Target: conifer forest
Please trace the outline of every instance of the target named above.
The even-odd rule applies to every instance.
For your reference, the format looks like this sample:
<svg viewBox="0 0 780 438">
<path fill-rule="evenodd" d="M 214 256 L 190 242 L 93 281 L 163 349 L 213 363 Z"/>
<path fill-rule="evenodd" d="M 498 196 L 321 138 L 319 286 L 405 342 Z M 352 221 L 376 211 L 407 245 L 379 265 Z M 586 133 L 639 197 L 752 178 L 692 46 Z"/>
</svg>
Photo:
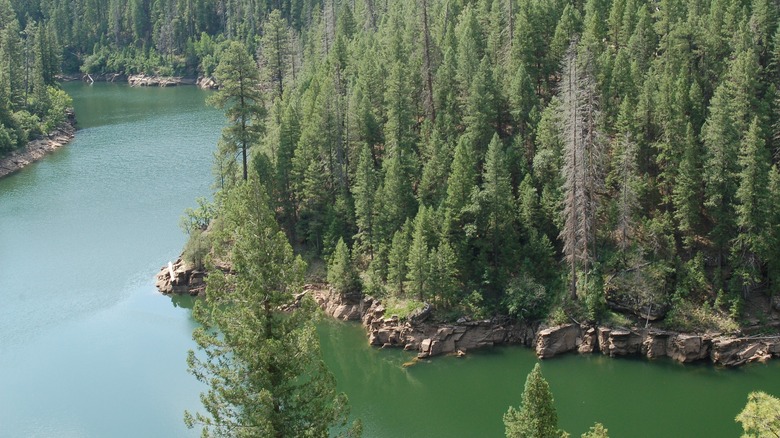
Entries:
<svg viewBox="0 0 780 438">
<path fill-rule="evenodd" d="M 645 320 L 662 319 L 672 328 L 730 328 L 766 311 L 780 284 L 780 99 L 780 6 L 772 0 L 408 0 L 74 0 L 1 0 L 0 152 L 9 151 L 55 125 L 68 99 L 54 81 L 59 73 L 214 76 L 228 95 L 213 102 L 227 109 L 229 123 L 215 157 L 216 188 L 225 189 L 254 174 L 262 181 L 271 210 L 294 248 L 311 260 L 325 259 L 332 284 L 343 293 L 357 291 L 393 299 L 432 303 L 440 317 L 505 315 L 523 319 L 565 318 L 604 319 L 616 308 Z M 240 96 L 241 106 L 225 103 Z"/>
</svg>

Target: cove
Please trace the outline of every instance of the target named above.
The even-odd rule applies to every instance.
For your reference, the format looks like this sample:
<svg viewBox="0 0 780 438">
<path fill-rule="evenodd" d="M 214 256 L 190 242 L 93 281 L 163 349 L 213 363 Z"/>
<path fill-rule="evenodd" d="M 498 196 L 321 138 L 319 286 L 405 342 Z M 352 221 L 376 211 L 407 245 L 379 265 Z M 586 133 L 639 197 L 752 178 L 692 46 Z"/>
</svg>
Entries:
<svg viewBox="0 0 780 438">
<path fill-rule="evenodd" d="M 182 412 L 199 408 L 198 394 L 203 388 L 186 372 L 185 355 L 192 346 L 191 300 L 160 296 L 153 285 L 159 266 L 177 257 L 186 238 L 177 226 L 183 210 L 211 192 L 211 159 L 224 119 L 220 111 L 204 106 L 205 93 L 193 87 L 136 89 L 114 84 L 69 84 L 80 128 L 74 142 L 16 174 L 0 181 L 0 437 L 177 437 L 198 436 L 183 426 Z M 502 415 L 510 404 L 517 405 L 526 375 L 537 361 L 531 350 L 511 347 L 474 352 L 462 359 L 444 357 L 403 369 L 413 355 L 402 351 L 368 347 L 362 327 L 323 320 L 319 325 L 324 358 L 350 399 L 353 417 L 362 418 L 366 437 L 502 437 Z M 597 354 L 589 356 L 570 355 L 542 362 L 542 369 L 554 393 L 561 427 L 577 437 L 596 421 L 605 423 L 613 437 L 738 436 L 741 428 L 733 421 L 752 389 L 780 395 L 780 364 L 773 362 L 726 370 L 704 365 L 682 365 L 669 361 L 610 359 Z"/>
</svg>

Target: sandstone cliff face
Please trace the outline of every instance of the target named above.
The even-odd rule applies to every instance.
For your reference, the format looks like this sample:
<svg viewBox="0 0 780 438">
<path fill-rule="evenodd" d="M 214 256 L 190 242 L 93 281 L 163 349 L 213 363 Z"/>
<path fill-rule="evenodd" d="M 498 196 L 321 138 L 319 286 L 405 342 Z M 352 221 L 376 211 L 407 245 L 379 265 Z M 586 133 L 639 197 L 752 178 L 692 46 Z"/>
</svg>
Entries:
<svg viewBox="0 0 780 438">
<path fill-rule="evenodd" d="M 586 353 L 598 351 L 611 357 L 626 356 L 642 356 L 650 358 L 668 357 L 679 362 L 686 363 L 704 360 L 709 360 L 717 365 L 729 367 L 736 366 L 755 361 L 765 361 L 772 357 L 780 357 L 780 337 L 742 338 L 669 332 L 650 329 L 630 329 L 599 327 L 597 328 L 570 324 L 540 330 L 536 337 L 536 353 L 539 358 L 549 358 L 557 355 L 575 351 Z"/>
<path fill-rule="evenodd" d="M 366 328 L 369 344 L 381 347 L 394 347 L 417 352 L 417 357 L 421 359 L 440 355 L 453 354 L 460 356 L 471 350 L 499 345 L 522 345 L 535 348 L 538 358 L 545 359 L 572 352 L 583 354 L 600 352 L 611 357 L 636 356 L 655 358 L 668 357 L 682 363 L 709 360 L 719 366 L 732 367 L 755 361 L 765 361 L 773 357 L 780 357 L 780 336 L 742 338 L 717 335 L 679 333 L 652 329 L 596 327 L 587 325 L 569 324 L 552 327 L 541 327 L 537 324 L 518 323 L 503 319 L 473 321 L 463 318 L 452 324 L 438 324 L 427 322 L 430 306 L 415 314 L 405 321 L 388 314 L 381 301 L 372 297 L 356 295 L 343 296 L 322 285 L 308 285 L 305 292 L 311 295 L 327 315 L 342 321 L 359 321 Z M 157 287 L 164 294 L 177 294 L 202 295 L 205 291 L 205 271 L 193 269 L 180 259 L 163 267 L 157 277 Z M 230 267 L 222 267 L 226 272 Z"/>
<path fill-rule="evenodd" d="M 438 355 L 451 354 L 463 355 L 470 350 L 504 344 L 520 344 L 529 346 L 534 342 L 536 329 L 530 325 L 511 324 L 507 321 L 490 320 L 476 321 L 462 320 L 455 324 L 439 325 L 425 322 L 428 312 L 424 310 L 410 317 L 410 321 L 401 321 L 396 315 L 387 315 L 386 310 L 380 301 L 369 296 L 363 297 L 343 297 L 332 291 L 320 289 L 313 291 L 315 299 L 326 314 L 341 320 L 359 320 L 366 327 L 370 344 L 383 347 L 396 347 L 417 352 L 418 358 L 425 358 Z"/>
</svg>

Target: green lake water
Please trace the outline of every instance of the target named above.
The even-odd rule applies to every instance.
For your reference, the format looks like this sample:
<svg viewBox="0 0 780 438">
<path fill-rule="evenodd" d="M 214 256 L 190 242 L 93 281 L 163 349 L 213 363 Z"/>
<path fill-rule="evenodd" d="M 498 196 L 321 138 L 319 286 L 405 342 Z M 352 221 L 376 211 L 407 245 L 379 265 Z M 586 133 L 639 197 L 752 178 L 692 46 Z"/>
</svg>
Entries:
<svg viewBox="0 0 780 438">
<path fill-rule="evenodd" d="M 177 256 L 186 238 L 177 226 L 183 210 L 211 192 L 211 155 L 224 119 L 219 111 L 204 106 L 205 93 L 193 87 L 137 89 L 111 84 L 66 84 L 66 89 L 72 94 L 80 129 L 74 142 L 41 161 L 0 182 L 0 437 L 163 437 L 198 436 L 183 426 L 182 411 L 198 409 L 201 386 L 186 372 L 185 355 L 192 346 L 190 301 L 159 296 L 153 283 L 159 267 Z M 324 321 L 320 324 L 323 355 L 351 401 L 353 416 L 362 418 L 366 437 L 502 437 L 501 415 L 510 404 L 518 405 L 524 379 L 537 360 L 528 348 L 496 348 L 459 359 L 447 357 L 402 368 L 414 355 L 400 351 L 370 348 L 360 326 Z M 577 437 L 595 421 L 605 423 L 613 437 L 735 437 L 741 432 L 733 419 L 744 404 L 748 391 L 760 389 L 780 395 L 780 363 L 750 365 L 736 370 L 717 369 L 707 365 L 680 365 L 670 361 L 612 360 L 599 355 L 583 356 L 570 355 L 542 362 L 542 371 L 553 389 L 562 427 Z"/>
</svg>

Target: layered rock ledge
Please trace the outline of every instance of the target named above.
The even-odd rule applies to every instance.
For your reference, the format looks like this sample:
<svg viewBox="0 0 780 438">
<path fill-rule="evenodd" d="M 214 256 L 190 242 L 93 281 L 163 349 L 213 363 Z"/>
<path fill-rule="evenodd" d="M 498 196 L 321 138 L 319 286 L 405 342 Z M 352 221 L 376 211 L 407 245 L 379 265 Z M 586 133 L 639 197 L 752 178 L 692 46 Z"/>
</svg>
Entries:
<svg viewBox="0 0 780 438">
<path fill-rule="evenodd" d="M 403 321 L 394 315 L 387 315 L 386 309 L 379 300 L 369 296 L 343 296 L 322 287 L 310 286 L 309 289 L 315 300 L 327 315 L 343 321 L 360 321 L 367 330 L 370 345 L 384 347 L 396 347 L 416 352 L 419 359 L 446 354 L 464 355 L 470 350 L 498 345 L 516 344 L 529 346 L 533 345 L 537 328 L 531 324 L 519 324 L 497 319 L 474 321 L 463 319 L 454 324 L 442 324 L 430 323 L 426 321 L 430 311 L 429 307 L 411 315 L 407 321 Z"/>
<path fill-rule="evenodd" d="M 463 318 L 452 324 L 430 322 L 431 307 L 427 306 L 404 320 L 390 314 L 380 300 L 370 296 L 338 294 L 322 284 L 305 286 L 305 293 L 310 294 L 327 315 L 339 320 L 359 322 L 366 328 L 369 345 L 381 347 L 393 347 L 416 352 L 419 359 L 448 354 L 461 356 L 472 350 L 500 345 L 521 345 L 535 349 L 538 358 L 546 359 L 572 352 L 583 354 L 599 353 L 613 357 L 641 356 L 650 359 L 666 357 L 682 363 L 709 361 L 718 366 L 733 367 L 756 361 L 762 362 L 780 356 L 780 336 L 742 337 L 713 334 L 684 333 L 642 328 L 620 328 L 574 324 L 568 324 L 552 327 L 543 327 L 536 323 L 519 322 L 504 318 L 474 321 Z M 163 267 L 157 277 L 157 287 L 165 294 L 187 294 L 195 296 L 204 294 L 206 272 L 192 268 L 180 259 Z"/>
<path fill-rule="evenodd" d="M 538 332 L 535 347 L 537 355 L 541 358 L 547 358 L 570 352 L 589 353 L 600 352 L 611 357 L 630 356 L 641 356 L 651 359 L 662 357 L 668 357 L 678 362 L 685 363 L 708 360 L 716 365 L 728 367 L 739 366 L 749 362 L 763 362 L 771 358 L 780 356 L 780 336 L 752 337 L 737 337 L 718 334 L 698 334 L 671 332 L 652 329 L 595 327 L 571 324 L 546 328 Z"/>
<path fill-rule="evenodd" d="M 150 86 L 165 87 L 183 85 L 195 85 L 198 81 L 193 78 L 189 78 L 174 76 L 150 76 L 143 74 L 133 75 L 128 76 L 127 81 L 130 86 Z"/>
<path fill-rule="evenodd" d="M 47 154 L 56 150 L 70 142 L 75 137 L 75 116 L 72 110 L 68 110 L 66 117 L 66 121 L 55 130 L 42 138 L 34 140 L 28 143 L 26 147 L 13 152 L 8 156 L 0 158 L 0 178 L 20 170 L 30 164 L 41 159 Z"/>
</svg>

